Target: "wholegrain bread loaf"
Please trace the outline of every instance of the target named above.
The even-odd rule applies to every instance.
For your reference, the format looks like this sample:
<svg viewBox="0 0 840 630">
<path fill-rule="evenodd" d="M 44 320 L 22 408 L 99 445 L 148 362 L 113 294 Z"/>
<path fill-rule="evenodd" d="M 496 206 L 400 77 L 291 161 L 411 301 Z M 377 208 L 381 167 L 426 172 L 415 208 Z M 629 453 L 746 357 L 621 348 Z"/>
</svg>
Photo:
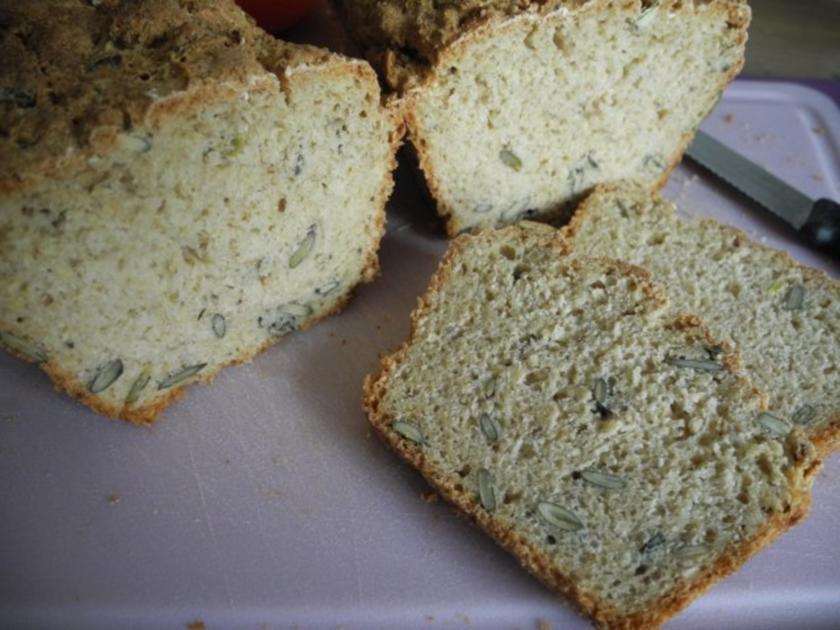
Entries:
<svg viewBox="0 0 840 630">
<path fill-rule="evenodd" d="M 598 183 L 630 178 L 651 187 L 662 185 L 691 139 L 697 125 L 714 106 L 722 90 L 742 66 L 750 12 L 747 3 L 727 0 L 409 0 L 340 0 L 350 31 L 390 86 L 403 97 L 410 139 L 429 187 L 451 235 L 478 226 L 505 224 L 521 218 L 555 216 Z"/>
<path fill-rule="evenodd" d="M 820 271 L 797 264 L 785 253 L 751 242 L 741 231 L 712 221 L 678 217 L 672 202 L 634 186 L 602 187 L 584 202 L 564 231 L 576 253 L 588 256 L 611 256 L 645 267 L 667 288 L 675 309 L 700 313 L 717 337 L 734 346 L 743 357 L 748 374 L 769 397 L 771 411 L 785 423 L 800 424 L 824 455 L 840 446 L 840 283 Z"/>
<path fill-rule="evenodd" d="M 377 270 L 377 248 L 384 229 L 383 205 L 389 193 L 397 133 L 393 117 L 382 107 L 375 73 L 368 65 L 313 48 L 282 43 L 259 30 L 232 1 L 155 0 L 86 2 L 34 0 L 0 3 L 0 272 L 0 344 L 23 358 L 38 362 L 57 385 L 100 412 L 138 422 L 151 422 L 189 381 L 209 380 L 223 365 L 245 361 L 284 335 L 337 310 L 355 284 L 371 279 Z"/>
<path fill-rule="evenodd" d="M 602 627 L 655 628 L 719 578 L 737 569 L 745 559 L 807 513 L 815 463 L 813 446 L 797 427 L 781 426 L 765 412 L 765 399 L 740 372 L 738 355 L 723 350 L 695 316 L 671 317 L 663 291 L 652 286 L 647 272 L 616 261 L 566 257 L 553 229 L 527 223 L 456 239 L 412 318 L 412 337 L 398 352 L 384 359 L 381 371 L 366 380 L 364 404 L 375 431 L 400 455 L 548 586 L 570 597 Z"/>
</svg>

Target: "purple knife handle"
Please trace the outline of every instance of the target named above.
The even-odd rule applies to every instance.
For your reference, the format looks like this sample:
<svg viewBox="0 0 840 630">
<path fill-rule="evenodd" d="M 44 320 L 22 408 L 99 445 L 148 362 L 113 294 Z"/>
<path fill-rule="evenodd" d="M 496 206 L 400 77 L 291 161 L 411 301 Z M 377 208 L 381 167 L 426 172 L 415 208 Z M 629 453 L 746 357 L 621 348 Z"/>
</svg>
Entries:
<svg viewBox="0 0 840 630">
<path fill-rule="evenodd" d="M 840 204 L 829 199 L 824 198 L 816 201 L 806 222 L 800 230 L 809 243 L 818 248 L 840 258 Z"/>
</svg>

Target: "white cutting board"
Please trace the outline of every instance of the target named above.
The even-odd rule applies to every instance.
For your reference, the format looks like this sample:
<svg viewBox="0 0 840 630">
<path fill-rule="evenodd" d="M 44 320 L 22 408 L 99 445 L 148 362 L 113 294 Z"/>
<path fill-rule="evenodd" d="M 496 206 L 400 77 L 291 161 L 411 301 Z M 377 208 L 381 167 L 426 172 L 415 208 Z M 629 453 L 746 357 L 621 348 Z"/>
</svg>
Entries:
<svg viewBox="0 0 840 630">
<path fill-rule="evenodd" d="M 181 628 L 199 619 L 209 628 L 535 628 L 541 620 L 556 628 L 585 628 L 589 625 L 522 570 L 507 555 L 443 504 L 421 501 L 425 483 L 370 436 L 359 403 L 362 378 L 376 367 L 379 353 L 397 346 L 408 333 L 408 316 L 447 244 L 410 171 L 401 167 L 382 252 L 383 277 L 360 291 L 345 312 L 265 352 L 248 366 L 226 370 L 211 386 L 195 386 L 149 430 L 107 420 L 54 391 L 43 373 L 4 354 L 0 355 L 0 628 Z M 668 624 L 673 629 L 732 627 L 770 630 L 794 627 L 830 628 L 840 623 L 840 459 L 834 456 L 817 479 L 812 516 Z M 735 82 L 703 127 L 810 195 L 840 198 L 840 115 L 832 102 L 815 92 L 785 83 Z M 798 259 L 840 276 L 840 266 L 801 247 L 782 225 L 696 169 L 682 166 L 674 174 L 666 191 L 691 211 L 744 227 L 752 237 L 788 250 Z"/>
</svg>

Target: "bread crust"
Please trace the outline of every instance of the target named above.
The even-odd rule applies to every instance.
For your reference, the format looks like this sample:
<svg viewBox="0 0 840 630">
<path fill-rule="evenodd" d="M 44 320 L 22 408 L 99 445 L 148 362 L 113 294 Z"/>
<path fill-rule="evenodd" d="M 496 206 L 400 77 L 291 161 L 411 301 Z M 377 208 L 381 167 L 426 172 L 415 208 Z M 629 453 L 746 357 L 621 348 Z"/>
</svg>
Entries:
<svg viewBox="0 0 840 630">
<path fill-rule="evenodd" d="M 430 193 L 450 237 L 455 237 L 466 228 L 459 222 L 456 214 L 441 194 L 440 178 L 429 153 L 418 109 L 424 94 L 438 81 L 438 77 L 473 45 L 494 36 L 501 30 L 510 29 L 528 30 L 541 20 L 574 12 L 631 9 L 640 10 L 640 0 L 551 0 L 540 2 L 525 0 L 473 0 L 461 3 L 437 3 L 441 7 L 433 10 L 420 2 L 410 3 L 397 25 L 385 24 L 375 36 L 368 35 L 360 17 L 351 15 L 355 11 L 373 21 L 381 18 L 387 22 L 386 8 L 393 3 L 386 1 L 351 9 L 344 5 L 343 10 L 366 52 L 366 56 L 382 75 L 387 86 L 402 97 L 407 134 Z M 746 3 L 730 0 L 711 0 L 702 4 L 709 13 L 725 16 L 730 27 L 739 31 L 737 45 L 745 46 L 750 14 Z M 676 151 L 668 158 L 666 167 L 660 177 L 648 185 L 649 190 L 661 190 L 695 135 L 687 132 L 682 138 Z M 718 81 L 709 111 L 717 104 L 724 89 L 743 68 L 744 55 Z M 567 217 L 568 211 L 574 204 L 574 199 L 545 211 L 536 220 L 552 223 Z M 406 58 L 399 50 L 407 45 L 420 54 L 419 58 Z M 667 0 L 659 5 L 665 10 L 671 10 L 683 4 L 680 0 Z M 583 199 L 592 189 L 577 195 L 577 200 Z"/>
<path fill-rule="evenodd" d="M 202 80 L 187 89 L 154 98 L 136 97 L 131 92 L 121 106 L 129 109 L 131 119 L 153 128 L 171 118 L 181 116 L 208 104 L 237 99 L 242 91 L 289 90 L 308 80 L 352 75 L 368 87 L 372 103 L 381 101 L 375 72 L 363 61 L 350 59 L 316 48 L 283 43 L 266 34 L 232 2 L 208 3 L 209 16 L 201 23 L 211 34 L 220 29 L 238 27 L 244 42 L 253 41 L 243 55 L 235 55 L 236 65 L 216 60 L 207 67 L 195 68 Z M 0 159 L 7 168 L 0 176 L 0 196 L 24 191 L 51 177 L 67 178 L 85 167 L 87 157 L 114 149 L 122 125 L 101 124 L 102 112 L 87 112 L 86 133 L 67 135 L 66 120 L 74 111 L 72 102 L 62 120 L 47 128 L 45 142 L 36 146 L 36 156 L 23 159 L 9 138 L 0 140 Z M 101 414 L 140 425 L 151 425 L 168 405 L 183 396 L 186 387 L 196 382 L 209 383 L 223 367 L 249 362 L 258 354 L 283 338 L 269 338 L 253 348 L 247 349 L 226 363 L 203 371 L 187 383 L 173 387 L 164 396 L 145 406 L 117 406 L 104 401 L 54 360 L 39 364 L 53 382 L 56 389 L 67 393 Z M 371 245 L 362 257 L 363 265 L 357 284 L 371 282 L 379 273 L 378 249 L 385 231 L 385 206 L 394 186 L 392 174 L 397 165 L 396 154 L 404 135 L 402 117 L 396 99 L 390 99 L 380 106 L 389 128 L 388 138 L 389 150 L 387 166 L 373 204 L 375 211 L 370 227 Z M 115 22 L 123 19 L 131 23 L 118 31 L 130 33 L 139 28 L 155 29 L 172 21 L 174 12 L 185 3 L 174 0 L 148 0 L 139 7 L 154 6 L 161 19 L 150 24 L 135 23 L 121 14 L 113 3 L 104 2 L 101 6 L 108 20 Z M 15 60 L 26 67 L 26 54 L 39 52 L 57 39 L 68 46 L 74 42 L 63 33 L 67 26 L 62 20 L 57 20 L 55 30 L 47 29 L 26 53 L 21 53 Z M 44 2 L 33 2 L 29 10 L 0 8 L 0 18 L 9 18 L 25 25 L 43 16 Z M 82 3 L 61 1 L 54 8 L 65 19 L 90 20 L 94 9 Z M 328 308 L 301 324 L 304 329 L 341 310 L 350 299 L 354 286 Z M 22 124 L 20 120 L 9 120 L 9 110 L 0 110 L 0 126 L 12 123 L 12 139 L 15 124 Z M 61 58 L 53 60 L 60 72 L 74 60 Z M 12 66 L 4 64 L 0 71 L 0 84 L 8 78 Z M 10 353 L 30 363 L 33 359 L 7 347 Z M 202 54 L 221 52 L 212 46 Z M 110 103 L 104 103 L 101 109 L 106 112 Z M 0 332 L 8 329 L 0 322 Z M 270 59 L 277 66 L 267 66 Z"/>
<path fill-rule="evenodd" d="M 680 582 L 671 592 L 640 611 L 626 616 L 593 593 L 580 587 L 535 546 L 529 543 L 523 536 L 482 508 L 475 496 L 455 486 L 444 472 L 435 468 L 426 458 L 421 448 L 398 437 L 387 428 L 394 419 L 385 413 L 380 405 L 386 393 L 390 376 L 404 360 L 417 335 L 420 321 L 428 315 L 436 298 L 452 273 L 453 262 L 459 257 L 471 238 L 480 238 L 485 231 L 476 236 L 462 235 L 454 240 L 411 316 L 409 337 L 398 350 L 382 359 L 378 372 L 367 376 L 364 383 L 362 405 L 376 434 L 390 449 L 420 472 L 438 494 L 466 514 L 474 524 L 491 536 L 500 546 L 516 557 L 522 566 L 552 590 L 571 599 L 580 611 L 591 617 L 599 627 L 615 629 L 642 629 L 658 627 L 721 579 L 737 570 L 747 559 L 788 529 L 807 516 L 811 506 L 810 483 L 822 463 L 816 460 L 804 473 L 804 481 L 793 489 L 789 511 L 773 515 L 755 535 L 716 560 L 714 564 L 690 581 Z M 651 274 L 643 269 L 622 261 L 600 259 L 623 273 L 637 277 L 653 308 L 665 307 L 667 299 L 663 290 L 651 282 Z M 675 317 L 670 325 L 699 336 L 709 345 L 719 345 L 699 316 L 684 314 Z M 740 355 L 726 347 L 722 365 L 741 382 L 748 384 L 754 396 L 759 400 L 761 409 L 766 409 L 767 398 L 740 373 Z M 570 254 L 569 243 L 558 233 L 546 242 L 560 257 Z M 570 259 L 570 265 L 579 264 L 575 259 Z"/>
<path fill-rule="evenodd" d="M 781 264 L 795 269 L 812 282 L 826 286 L 830 290 L 840 294 L 840 280 L 831 279 L 824 271 L 801 264 L 791 257 L 787 251 L 772 248 L 751 240 L 746 233 L 738 228 L 720 223 L 709 218 L 694 218 L 700 224 L 711 226 L 730 236 L 738 241 L 767 252 Z M 627 191 L 628 183 L 601 184 L 594 188 L 592 194 L 579 205 L 569 223 L 561 229 L 561 237 L 567 241 L 569 250 L 573 251 L 576 236 L 587 216 L 592 213 L 598 195 L 604 195 Z M 822 458 L 826 457 L 840 448 L 840 409 L 834 409 L 823 429 L 807 434 Z M 641 193 L 647 195 L 647 188 L 630 185 Z"/>
</svg>

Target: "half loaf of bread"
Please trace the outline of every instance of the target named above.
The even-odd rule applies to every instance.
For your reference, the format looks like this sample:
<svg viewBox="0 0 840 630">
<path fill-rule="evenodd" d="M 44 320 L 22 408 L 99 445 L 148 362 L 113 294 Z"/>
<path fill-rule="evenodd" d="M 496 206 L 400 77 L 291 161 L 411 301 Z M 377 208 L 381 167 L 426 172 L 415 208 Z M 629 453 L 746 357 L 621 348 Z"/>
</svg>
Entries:
<svg viewBox="0 0 840 630">
<path fill-rule="evenodd" d="M 598 183 L 630 179 L 655 188 L 663 183 L 690 141 L 697 125 L 715 105 L 722 90 L 742 66 L 750 12 L 747 3 L 730 0 L 401 0 L 340 0 L 350 31 L 393 90 L 403 97 L 410 139 L 431 192 L 451 235 L 473 227 L 505 224 L 524 218 L 555 216 Z"/>
<path fill-rule="evenodd" d="M 566 256 L 553 228 L 527 222 L 503 230 L 459 237 L 454 243 L 413 316 L 411 338 L 398 352 L 384 359 L 381 371 L 366 380 L 364 405 L 375 430 L 396 452 L 417 468 L 442 495 L 453 502 L 547 585 L 572 598 L 603 627 L 648 628 L 658 625 L 807 513 L 816 461 L 814 447 L 799 429 L 781 425 L 765 412 L 765 399 L 739 371 L 739 356 L 724 350 L 694 315 L 671 316 L 664 293 L 650 283 L 649 273 L 620 262 Z"/>
<path fill-rule="evenodd" d="M 257 28 L 232 1 L 149 0 L 96 2 L 34 0 L 0 6 L 0 227 L 0 344 L 21 357 L 38 362 L 58 386 L 100 412 L 147 424 L 191 381 L 207 381 L 225 365 L 245 361 L 286 334 L 339 309 L 353 286 L 374 276 L 398 134 L 392 115 L 382 106 L 375 74 L 368 65 L 317 49 L 279 42 Z"/>
</svg>

